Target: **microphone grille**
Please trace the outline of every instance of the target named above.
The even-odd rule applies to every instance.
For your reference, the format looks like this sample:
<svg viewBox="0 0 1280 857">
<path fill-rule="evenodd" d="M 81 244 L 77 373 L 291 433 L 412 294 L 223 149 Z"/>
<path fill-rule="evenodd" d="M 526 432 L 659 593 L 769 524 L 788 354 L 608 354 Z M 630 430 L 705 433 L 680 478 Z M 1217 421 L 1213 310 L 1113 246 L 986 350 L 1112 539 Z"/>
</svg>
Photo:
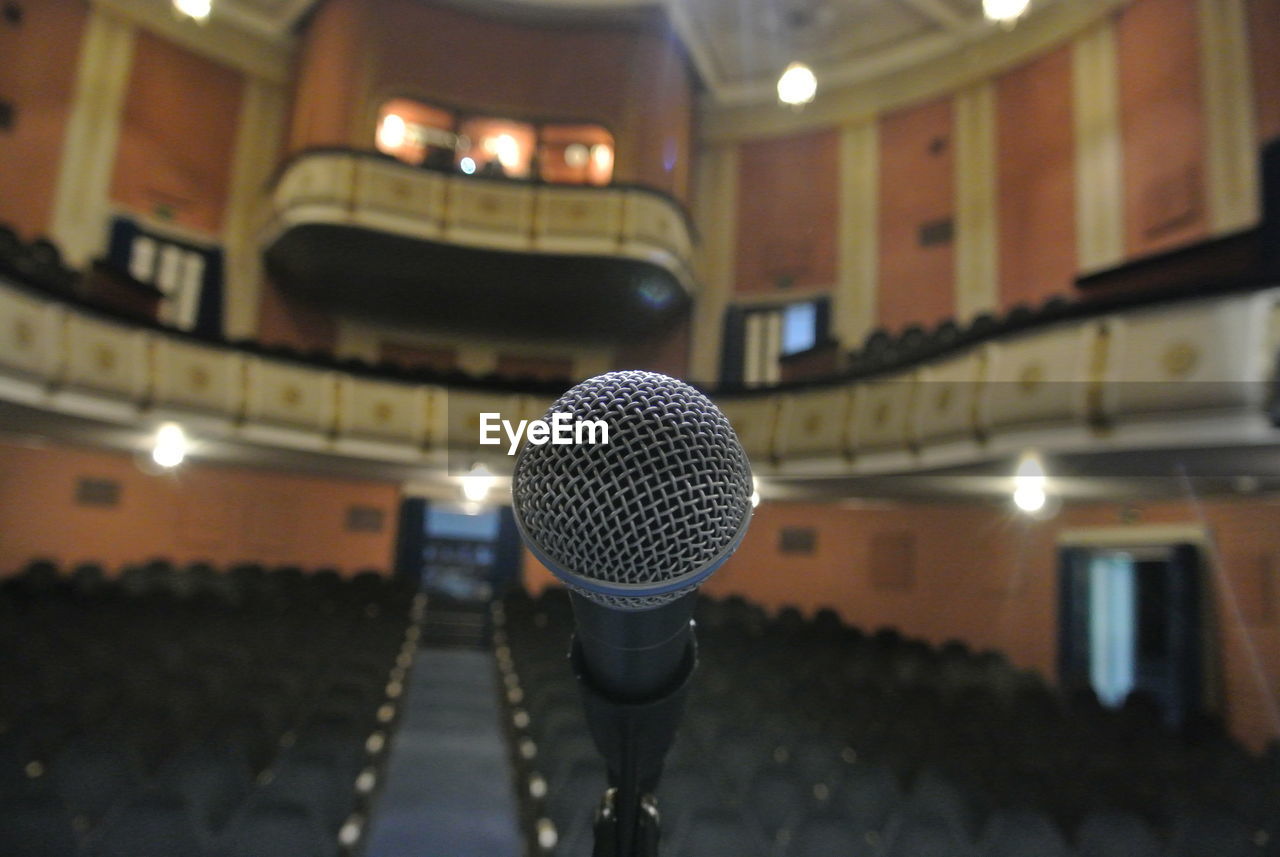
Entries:
<svg viewBox="0 0 1280 857">
<path fill-rule="evenodd" d="M 737 548 L 751 515 L 752 476 L 746 455 L 728 420 L 706 396 L 681 381 L 654 372 L 624 371 L 593 377 L 567 391 L 547 414 L 567 413 L 573 421 L 603 420 L 609 431 L 607 444 L 524 445 L 515 465 L 512 490 L 516 521 L 532 551 L 571 588 L 606 606 L 632 610 L 656 607 L 692 590 Z"/>
</svg>

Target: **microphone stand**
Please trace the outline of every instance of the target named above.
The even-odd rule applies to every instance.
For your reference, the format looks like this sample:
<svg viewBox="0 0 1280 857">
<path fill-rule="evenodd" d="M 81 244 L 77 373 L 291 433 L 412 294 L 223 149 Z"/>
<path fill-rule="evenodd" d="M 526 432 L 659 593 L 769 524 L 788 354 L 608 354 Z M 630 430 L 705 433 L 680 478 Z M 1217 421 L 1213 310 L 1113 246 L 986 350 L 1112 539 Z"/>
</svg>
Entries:
<svg viewBox="0 0 1280 857">
<path fill-rule="evenodd" d="M 639 702 L 621 701 L 605 694 L 590 681 L 580 641 L 575 634 L 571 652 L 571 662 L 581 689 L 587 723 L 594 742 L 606 761 L 609 787 L 602 799 L 594 825 L 595 842 L 592 857 L 657 857 L 660 834 L 660 820 L 653 794 L 657 787 L 666 753 L 673 742 L 689 689 L 689 681 L 697 662 L 696 641 L 690 633 L 677 679 L 657 696 Z"/>
</svg>

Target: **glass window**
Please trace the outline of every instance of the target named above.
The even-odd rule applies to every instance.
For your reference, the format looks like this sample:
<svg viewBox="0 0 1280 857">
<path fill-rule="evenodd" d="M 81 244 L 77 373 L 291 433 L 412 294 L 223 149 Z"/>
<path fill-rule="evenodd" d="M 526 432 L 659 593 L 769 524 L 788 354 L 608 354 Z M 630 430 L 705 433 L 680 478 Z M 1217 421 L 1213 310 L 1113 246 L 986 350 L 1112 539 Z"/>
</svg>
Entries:
<svg viewBox="0 0 1280 857">
<path fill-rule="evenodd" d="M 538 124 L 491 116 L 457 116 L 454 112 L 405 98 L 393 98 L 379 108 L 375 138 L 377 150 L 412 165 L 459 171 L 466 174 L 540 180 L 561 184 L 607 185 L 612 181 L 615 152 L 614 137 L 600 125 L 573 123 Z"/>
<path fill-rule="evenodd" d="M 789 305 L 783 309 L 782 354 L 787 355 L 811 349 L 817 344 L 817 329 L 818 315 L 816 302 L 809 301 Z"/>
<path fill-rule="evenodd" d="M 410 164 L 446 167 L 453 166 L 458 137 L 454 132 L 454 117 L 450 112 L 429 106 L 410 99 L 398 98 L 385 102 L 379 111 L 376 139 L 377 150 Z"/>
</svg>

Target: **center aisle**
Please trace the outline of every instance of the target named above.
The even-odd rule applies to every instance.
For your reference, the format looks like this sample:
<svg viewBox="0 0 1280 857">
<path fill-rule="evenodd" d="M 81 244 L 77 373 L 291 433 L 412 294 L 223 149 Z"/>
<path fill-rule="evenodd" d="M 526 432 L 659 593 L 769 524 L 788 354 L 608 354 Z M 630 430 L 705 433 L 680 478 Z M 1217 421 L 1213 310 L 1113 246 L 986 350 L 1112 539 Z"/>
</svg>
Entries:
<svg viewBox="0 0 1280 857">
<path fill-rule="evenodd" d="M 491 652 L 454 649 L 422 649 L 410 672 L 403 718 L 392 744 L 384 788 L 375 805 L 364 855 L 372 857 L 520 857 L 521 849 L 513 776 L 499 724 L 498 690 Z"/>
</svg>

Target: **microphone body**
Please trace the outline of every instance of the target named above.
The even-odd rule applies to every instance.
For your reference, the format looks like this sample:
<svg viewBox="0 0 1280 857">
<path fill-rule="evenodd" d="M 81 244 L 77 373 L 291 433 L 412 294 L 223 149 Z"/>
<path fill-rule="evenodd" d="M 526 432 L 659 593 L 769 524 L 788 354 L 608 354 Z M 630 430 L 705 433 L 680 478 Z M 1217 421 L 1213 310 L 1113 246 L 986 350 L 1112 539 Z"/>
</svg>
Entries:
<svg viewBox="0 0 1280 857">
<path fill-rule="evenodd" d="M 604 606 L 573 591 L 570 595 L 576 624 L 576 640 L 581 649 L 584 673 L 582 677 L 595 691 L 612 700 L 627 703 L 641 703 L 666 696 L 684 684 L 692 667 L 689 652 L 694 643 L 691 619 L 696 595 L 691 593 L 650 610 L 635 612 L 620 611 Z"/>
<path fill-rule="evenodd" d="M 602 422 L 608 427 L 607 444 L 526 445 L 517 458 L 511 486 L 516 523 L 529 550 L 570 589 L 576 630 L 570 659 L 580 681 L 590 731 L 607 764 L 611 788 L 598 820 L 595 857 L 629 857 L 656 848 L 657 819 L 651 797 L 660 777 L 663 759 L 673 740 L 697 658 L 692 616 L 697 587 L 729 557 L 744 537 L 751 515 L 752 479 L 748 460 L 728 420 L 704 394 L 676 379 L 650 372 L 614 372 L 583 381 L 553 404 L 546 418 L 567 413 L 572 420 Z"/>
</svg>

